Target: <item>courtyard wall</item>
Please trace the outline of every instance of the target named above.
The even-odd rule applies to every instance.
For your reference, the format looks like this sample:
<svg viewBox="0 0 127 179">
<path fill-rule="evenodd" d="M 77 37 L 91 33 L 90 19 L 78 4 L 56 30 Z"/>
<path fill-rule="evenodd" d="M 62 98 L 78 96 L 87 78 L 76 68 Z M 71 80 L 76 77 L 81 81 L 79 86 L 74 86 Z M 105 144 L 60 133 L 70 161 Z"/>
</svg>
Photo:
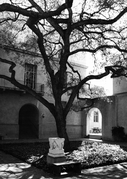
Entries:
<svg viewBox="0 0 127 179">
<path fill-rule="evenodd" d="M 31 104 L 35 106 L 38 109 L 39 113 L 39 139 L 47 139 L 50 137 L 57 137 L 56 125 L 55 120 L 52 115 L 47 108 L 46 108 L 38 101 L 35 98 L 28 94 L 21 91 L 20 91 L 0 90 L 0 136 L 2 136 L 4 140 L 5 139 L 19 139 L 19 114 L 20 110 L 23 106 L 27 104 Z M 70 112 L 67 117 L 67 131 L 70 139 L 79 138 L 83 137 L 82 136 L 82 127 L 81 112 L 75 113 L 77 112 L 71 111 Z"/>
<path fill-rule="evenodd" d="M 98 98 L 94 99 L 94 103 L 93 106 L 85 110 L 84 110 L 83 114 L 84 112 L 84 117 L 87 118 L 88 113 L 90 109 L 94 108 L 98 108 L 100 111 L 102 115 L 102 139 L 105 140 L 112 140 L 112 133 L 111 131 L 113 126 L 116 125 L 116 116 L 117 114 L 116 109 L 117 111 L 116 106 L 116 97 L 114 96 L 109 96 L 111 97 L 102 98 Z M 85 136 L 87 134 L 86 130 L 87 122 L 86 120 L 83 125 L 84 132 L 83 135 Z"/>
<path fill-rule="evenodd" d="M 116 96 L 117 100 L 117 104 L 116 102 L 117 106 L 117 112 L 116 125 L 124 127 L 126 135 L 127 133 L 127 93 L 123 93 L 119 94 Z"/>
</svg>

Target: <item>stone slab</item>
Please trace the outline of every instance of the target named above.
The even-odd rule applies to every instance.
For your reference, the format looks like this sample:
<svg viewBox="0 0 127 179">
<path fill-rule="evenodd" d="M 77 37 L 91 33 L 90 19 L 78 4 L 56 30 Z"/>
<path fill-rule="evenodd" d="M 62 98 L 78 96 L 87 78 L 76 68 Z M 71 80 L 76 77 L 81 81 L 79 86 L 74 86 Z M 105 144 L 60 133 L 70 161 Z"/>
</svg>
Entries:
<svg viewBox="0 0 127 179">
<path fill-rule="evenodd" d="M 54 157 L 47 155 L 47 163 L 50 164 L 62 162 L 65 162 L 66 160 L 65 156 L 59 157 Z"/>
</svg>

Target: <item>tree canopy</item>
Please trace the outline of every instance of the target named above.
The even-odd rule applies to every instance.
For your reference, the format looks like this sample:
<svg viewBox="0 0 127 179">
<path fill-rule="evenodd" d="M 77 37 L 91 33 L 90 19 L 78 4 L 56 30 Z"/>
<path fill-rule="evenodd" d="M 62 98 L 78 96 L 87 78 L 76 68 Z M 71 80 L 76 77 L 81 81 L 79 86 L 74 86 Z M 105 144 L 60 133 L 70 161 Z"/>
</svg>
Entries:
<svg viewBox="0 0 127 179">
<path fill-rule="evenodd" d="M 9 24 L 11 31 L 14 35 L 18 47 L 25 48 L 30 47 L 29 50 L 33 50 L 32 46 L 35 44 L 35 50 L 41 54 L 44 61 L 44 64 L 50 80 L 54 99 L 54 104 L 49 102 L 43 97 L 39 95 L 34 91 L 26 86 L 18 83 L 15 78 L 14 68 L 15 64 L 5 59 L 0 59 L 3 62 L 11 64 L 10 71 L 12 77 L 8 78 L 0 74 L 0 78 L 4 78 L 10 81 L 15 85 L 26 90 L 33 95 L 43 104 L 47 107 L 54 117 L 56 121 L 58 135 L 67 138 L 66 129 L 66 117 L 70 109 L 75 98 L 76 98 L 79 91 L 85 83 L 92 79 L 99 79 L 111 73 L 111 77 L 118 77 L 122 75 L 126 76 L 126 67 L 121 65 L 126 65 L 127 51 L 126 45 L 127 41 L 127 24 L 126 20 L 127 12 L 127 4 L 125 0 L 85 0 L 78 1 L 74 0 L 26 0 L 21 1 L 17 0 L 6 0 L 6 3 L 0 1 L 0 12 L 1 16 L 0 21 L 1 25 Z M 97 55 L 100 54 L 104 61 L 105 72 L 96 75 L 92 74 L 82 79 L 79 73 L 74 70 L 70 63 L 70 58 L 74 58 L 74 55 L 81 52 L 85 54 L 90 52 L 93 56 L 96 63 L 98 60 Z M 79 79 L 75 84 L 70 85 L 70 83 L 65 86 L 65 76 L 68 66 L 72 68 L 72 71 L 78 75 Z M 62 105 L 62 97 L 68 90 L 72 91 L 65 106 Z M 57 62 L 57 69 L 54 70 L 53 65 Z M 107 66 L 111 61 L 113 65 Z M 86 60 L 84 55 L 83 61 Z"/>
</svg>

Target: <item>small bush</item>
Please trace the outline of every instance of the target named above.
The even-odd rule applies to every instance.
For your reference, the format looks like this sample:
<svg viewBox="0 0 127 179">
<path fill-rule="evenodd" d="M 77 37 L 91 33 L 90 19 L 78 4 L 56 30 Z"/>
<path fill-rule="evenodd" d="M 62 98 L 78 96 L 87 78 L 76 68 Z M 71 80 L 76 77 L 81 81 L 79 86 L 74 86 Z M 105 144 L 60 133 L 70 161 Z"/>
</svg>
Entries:
<svg viewBox="0 0 127 179">
<path fill-rule="evenodd" d="M 120 126 L 114 126 L 116 127 L 112 127 L 112 135 L 115 141 L 120 141 L 124 139 L 126 135 L 125 134 L 124 127 Z"/>
</svg>

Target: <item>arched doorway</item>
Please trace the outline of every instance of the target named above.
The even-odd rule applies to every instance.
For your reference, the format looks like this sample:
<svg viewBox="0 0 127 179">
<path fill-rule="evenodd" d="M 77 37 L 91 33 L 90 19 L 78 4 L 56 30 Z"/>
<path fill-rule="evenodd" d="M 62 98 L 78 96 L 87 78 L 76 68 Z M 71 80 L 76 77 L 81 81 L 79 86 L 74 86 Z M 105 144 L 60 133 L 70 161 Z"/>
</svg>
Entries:
<svg viewBox="0 0 127 179">
<path fill-rule="evenodd" d="M 87 120 L 86 125 L 87 123 L 86 128 L 86 135 L 88 135 L 92 137 L 93 136 L 95 138 L 101 138 L 102 134 L 102 115 L 99 109 L 97 108 L 93 108 L 91 109 L 90 109 L 87 115 Z"/>
<path fill-rule="evenodd" d="M 39 134 L 39 113 L 37 107 L 31 104 L 27 104 L 25 105 L 20 109 L 19 114 L 19 139 L 33 139 L 38 138 Z"/>
</svg>

